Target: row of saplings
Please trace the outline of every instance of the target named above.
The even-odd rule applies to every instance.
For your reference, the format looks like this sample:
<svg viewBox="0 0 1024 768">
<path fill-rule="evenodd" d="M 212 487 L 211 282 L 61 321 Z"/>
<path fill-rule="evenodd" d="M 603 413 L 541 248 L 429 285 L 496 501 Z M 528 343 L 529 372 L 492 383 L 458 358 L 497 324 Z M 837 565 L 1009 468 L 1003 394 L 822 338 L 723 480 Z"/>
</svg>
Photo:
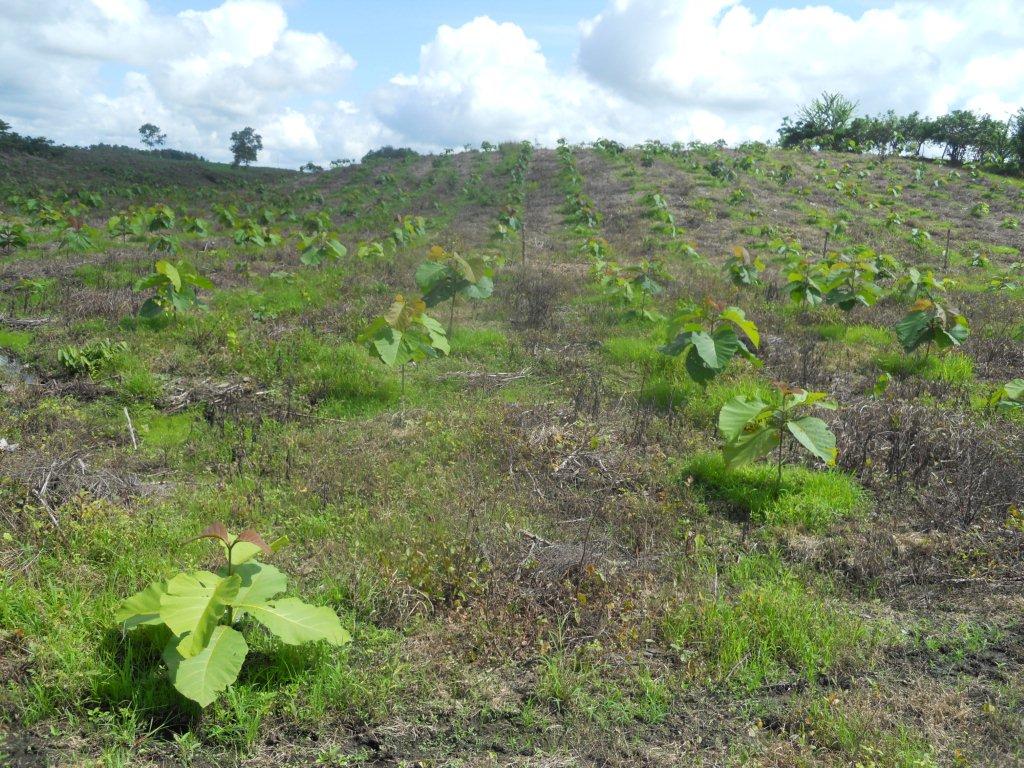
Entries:
<svg viewBox="0 0 1024 768">
<path fill-rule="evenodd" d="M 351 640 L 333 609 L 308 605 L 297 598 L 279 597 L 287 588 L 286 576 L 278 569 L 255 559 L 261 554 L 272 554 L 286 542 L 282 539 L 268 545 L 257 532 L 248 529 L 235 537 L 220 522 L 207 528 L 199 537 L 216 540 L 225 556 L 224 564 L 217 572 L 201 571 L 178 574 L 168 580 L 156 582 L 124 601 L 115 618 L 125 630 L 156 624 L 168 635 L 163 657 L 172 684 L 184 696 L 206 707 L 237 679 L 249 649 L 240 627 L 247 617 L 260 624 L 285 643 L 293 645 L 322 640 L 338 646 Z M 411 301 L 398 294 L 387 312 L 374 320 L 360 336 L 372 354 L 388 366 L 402 370 L 402 395 L 407 364 L 448 352 L 457 298 L 487 299 L 493 291 L 493 270 L 487 256 L 465 258 L 435 246 L 414 276 L 422 296 Z M 184 281 L 178 269 L 165 263 L 155 271 L 152 285 L 174 296 Z M 448 303 L 448 328 L 427 314 L 428 308 Z"/>
<path fill-rule="evenodd" d="M 181 694 L 205 707 L 237 679 L 249 648 L 240 629 L 247 618 L 262 625 L 287 644 L 323 641 L 340 646 L 351 640 L 334 611 L 280 595 L 286 591 L 286 577 L 279 570 L 256 559 L 261 554 L 271 554 L 285 543 L 282 539 L 268 544 L 252 529 L 235 536 L 216 523 L 200 535 L 218 542 L 226 560 L 220 570 L 183 573 L 153 584 L 123 602 L 116 619 L 126 630 L 148 625 L 163 626 L 168 638 L 163 656 L 171 682 Z M 422 295 L 412 301 L 398 294 L 386 312 L 371 322 L 359 338 L 382 363 L 402 371 L 403 397 L 406 365 L 448 353 L 457 298 L 486 299 L 493 291 L 493 263 L 487 256 L 465 258 L 435 245 L 414 276 Z M 779 385 L 768 398 L 736 396 L 721 408 L 717 425 L 725 440 L 723 455 L 729 468 L 775 453 L 780 488 L 785 447 L 797 445 L 827 465 L 834 465 L 837 455 L 836 438 L 824 420 L 810 414 L 812 408 L 837 408 L 825 394 Z M 760 344 L 759 329 L 738 306 L 721 307 L 708 301 L 704 306 L 689 306 L 665 323 L 667 341 L 661 351 L 681 358 L 687 375 L 702 386 L 724 371 L 735 356 L 751 357 Z M 1024 408 L 1024 380 L 1015 380 L 998 392 L 998 404 L 1007 407 Z M 649 266 L 629 275 L 628 282 L 642 295 L 658 292 Z M 448 327 L 426 313 L 428 309 L 447 304 Z M 928 324 L 937 333 L 947 334 L 946 347 L 961 341 L 942 324 Z M 598 265 L 603 261 L 603 243 L 590 241 Z M 644 303 L 635 314 L 642 319 L 656 319 Z M 612 282 L 616 293 L 623 292 L 619 273 Z M 598 266 L 597 277 L 609 274 Z M 632 303 L 633 293 L 622 297 Z M 915 306 L 914 314 L 926 310 Z"/>
</svg>

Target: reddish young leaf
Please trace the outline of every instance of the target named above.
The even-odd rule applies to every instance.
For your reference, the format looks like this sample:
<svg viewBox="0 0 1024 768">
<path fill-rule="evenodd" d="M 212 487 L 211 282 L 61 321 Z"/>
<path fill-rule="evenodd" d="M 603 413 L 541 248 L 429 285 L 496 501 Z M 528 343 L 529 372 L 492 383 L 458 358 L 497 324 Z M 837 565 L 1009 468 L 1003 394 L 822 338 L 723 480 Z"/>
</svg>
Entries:
<svg viewBox="0 0 1024 768">
<path fill-rule="evenodd" d="M 272 550 L 268 544 L 263 539 L 258 532 L 253 529 L 247 529 L 238 535 L 235 542 L 244 541 L 250 543 L 260 548 L 265 554 L 272 554 Z"/>
<path fill-rule="evenodd" d="M 216 522 L 207 527 L 196 539 L 208 538 L 212 538 L 221 540 L 228 547 L 231 543 L 230 537 L 225 525 L 220 522 Z"/>
</svg>

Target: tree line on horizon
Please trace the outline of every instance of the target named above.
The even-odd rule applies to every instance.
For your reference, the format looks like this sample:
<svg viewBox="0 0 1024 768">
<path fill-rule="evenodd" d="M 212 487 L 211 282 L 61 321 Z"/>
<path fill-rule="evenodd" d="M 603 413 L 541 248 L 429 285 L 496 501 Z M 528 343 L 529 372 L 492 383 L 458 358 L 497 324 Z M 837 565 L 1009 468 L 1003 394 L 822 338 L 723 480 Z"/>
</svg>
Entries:
<svg viewBox="0 0 1024 768">
<path fill-rule="evenodd" d="M 972 162 L 1000 172 L 1024 173 L 1024 106 L 1005 121 L 962 108 L 933 118 L 916 111 L 903 115 L 891 110 L 875 116 L 857 114 L 858 104 L 839 93 L 826 92 L 799 109 L 795 117 L 785 117 L 778 131 L 778 146 L 785 148 L 875 154 L 883 158 L 893 156 L 934 157 L 924 151 L 932 147 L 942 159 L 956 165 Z M 8 123 L 0 118 L 0 151 L 14 151 L 43 156 L 54 156 L 67 148 L 45 137 L 23 136 L 13 131 Z M 263 148 L 262 137 L 250 126 L 231 133 L 233 165 L 248 165 L 256 161 Z M 156 124 L 146 122 L 138 130 L 141 142 L 150 152 L 169 159 L 206 160 L 197 154 L 164 147 L 167 137 Z M 363 159 L 419 154 L 409 148 L 388 147 L 369 151 Z M 325 169 L 310 162 L 299 169 L 305 172 L 317 172 Z M 353 160 L 338 160 L 331 163 L 332 167 L 350 164 Z"/>
<path fill-rule="evenodd" d="M 1005 121 L 961 108 L 935 117 L 924 116 L 916 111 L 902 116 L 891 110 L 877 116 L 857 115 L 857 103 L 838 93 L 826 92 L 799 110 L 795 118 L 785 117 L 778 131 L 780 146 L 784 148 L 808 148 L 840 152 L 871 153 L 881 156 L 924 156 L 925 147 L 934 147 L 943 159 L 956 166 L 972 161 L 995 169 L 1024 171 L 1024 106 Z"/>
</svg>

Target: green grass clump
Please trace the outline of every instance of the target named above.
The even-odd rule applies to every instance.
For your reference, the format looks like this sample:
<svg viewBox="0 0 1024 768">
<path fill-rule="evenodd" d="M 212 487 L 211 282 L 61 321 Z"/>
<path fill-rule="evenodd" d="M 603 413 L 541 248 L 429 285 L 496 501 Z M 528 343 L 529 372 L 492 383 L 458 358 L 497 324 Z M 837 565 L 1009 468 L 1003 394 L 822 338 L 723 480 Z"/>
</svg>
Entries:
<svg viewBox="0 0 1024 768">
<path fill-rule="evenodd" d="M 828 601 L 800 580 L 795 572 L 783 564 L 776 554 L 745 556 L 725 573 L 725 591 L 684 605 L 668 613 L 662 627 L 666 637 L 676 649 L 696 651 L 702 659 L 710 682 L 729 689 L 752 691 L 765 684 L 789 681 L 795 676 L 814 684 L 840 667 L 863 660 L 872 645 L 874 633 L 864 622 Z"/>
<path fill-rule="evenodd" d="M 903 725 L 883 731 L 873 719 L 870 712 L 845 708 L 840 699 L 831 695 L 816 697 L 799 715 L 801 736 L 810 744 L 847 756 L 851 763 L 860 766 L 891 766 L 895 768 L 932 768 L 937 765 L 926 741 Z"/>
<path fill-rule="evenodd" d="M 944 355 L 909 355 L 897 353 L 883 353 L 876 358 L 876 364 L 884 371 L 899 378 L 904 378 L 914 375 L 933 381 L 939 381 L 953 385 L 965 385 L 974 381 L 973 361 L 966 355 L 955 351 Z"/>
<path fill-rule="evenodd" d="M 894 340 L 894 334 L 890 329 L 886 328 L 868 325 L 858 325 L 847 328 L 844 340 L 848 345 L 861 345 L 863 344 L 882 347 L 889 345 Z"/>
<path fill-rule="evenodd" d="M 973 362 L 971 358 L 961 353 L 950 353 L 940 357 L 930 358 L 931 361 L 921 374 L 928 380 L 939 381 L 955 385 L 969 384 L 974 378 Z"/>
<path fill-rule="evenodd" d="M 130 351 L 117 353 L 100 374 L 100 378 L 109 373 L 112 383 L 122 402 L 155 403 L 163 396 L 163 381 L 152 372 L 146 362 L 136 354 Z"/>
<path fill-rule="evenodd" d="M 602 344 L 602 348 L 605 354 L 612 363 L 623 366 L 632 365 L 663 365 L 668 358 L 659 351 L 659 345 L 648 338 L 625 336 L 606 338 Z"/>
<path fill-rule="evenodd" d="M 681 468 L 680 477 L 693 479 L 693 486 L 710 502 L 717 501 L 725 504 L 740 517 L 768 525 L 797 525 L 811 531 L 820 531 L 833 523 L 858 511 L 866 502 L 865 493 L 851 478 L 837 471 L 818 472 L 801 467 L 784 466 L 781 486 L 776 494 L 776 466 L 767 463 L 751 464 L 728 470 L 719 453 L 700 453 L 688 460 Z"/>
<path fill-rule="evenodd" d="M 191 412 L 172 414 L 165 414 L 150 410 L 133 417 L 136 428 L 141 438 L 143 445 L 156 448 L 172 448 L 185 442 L 192 433 L 195 423 L 195 414 Z"/>
<path fill-rule="evenodd" d="M 343 343 L 336 346 L 323 346 L 311 337 L 305 337 L 297 355 L 300 361 L 301 393 L 312 402 L 325 404 L 333 414 L 340 415 L 344 413 L 367 413 L 396 400 L 398 395 L 398 385 L 395 377 L 381 365 L 375 363 L 361 346 L 351 343 Z"/>
<path fill-rule="evenodd" d="M 666 681 L 656 677 L 644 666 L 625 679 L 616 674 L 608 667 L 589 659 L 585 653 L 556 652 L 545 656 L 540 660 L 534 696 L 524 709 L 527 716 L 536 717 L 536 705 L 544 705 L 565 716 L 594 724 L 600 727 L 621 726 L 637 721 L 650 724 L 660 723 L 667 717 L 673 696 Z"/>
<path fill-rule="evenodd" d="M 509 347 L 508 339 L 503 332 L 495 328 L 472 328 L 455 326 L 450 340 L 451 356 L 456 359 L 464 359 L 489 364 L 493 364 L 507 359 Z"/>
<path fill-rule="evenodd" d="M 0 331 L 0 348 L 9 350 L 17 355 L 22 355 L 28 350 L 33 338 L 33 333 L 26 331 L 21 331 L 4 329 Z"/>
</svg>

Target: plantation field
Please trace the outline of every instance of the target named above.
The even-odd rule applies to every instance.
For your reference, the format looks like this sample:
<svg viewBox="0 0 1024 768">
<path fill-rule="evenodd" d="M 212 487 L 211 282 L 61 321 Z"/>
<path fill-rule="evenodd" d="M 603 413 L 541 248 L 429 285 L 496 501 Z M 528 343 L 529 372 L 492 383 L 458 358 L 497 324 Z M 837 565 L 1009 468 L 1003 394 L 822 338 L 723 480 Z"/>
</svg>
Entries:
<svg viewBox="0 0 1024 768">
<path fill-rule="evenodd" d="M 16 766 L 1024 766 L 1024 181 L 921 160 L 743 147 L 596 144 L 548 150 L 518 144 L 437 156 L 385 155 L 319 174 L 240 168 L 107 150 L 71 151 L 53 159 L 0 154 L 0 720 L 0 764 Z M 288 597 L 268 607 L 210 599 L 208 630 L 248 647 L 234 682 L 184 681 L 204 620 L 182 633 L 165 610 L 179 572 L 215 572 L 224 561 L 217 538 L 196 538 L 214 523 L 262 534 L 252 553 L 288 577 Z M 122 601 L 157 581 L 160 624 L 127 619 Z M 300 597 L 321 627 L 282 627 Z"/>
</svg>

